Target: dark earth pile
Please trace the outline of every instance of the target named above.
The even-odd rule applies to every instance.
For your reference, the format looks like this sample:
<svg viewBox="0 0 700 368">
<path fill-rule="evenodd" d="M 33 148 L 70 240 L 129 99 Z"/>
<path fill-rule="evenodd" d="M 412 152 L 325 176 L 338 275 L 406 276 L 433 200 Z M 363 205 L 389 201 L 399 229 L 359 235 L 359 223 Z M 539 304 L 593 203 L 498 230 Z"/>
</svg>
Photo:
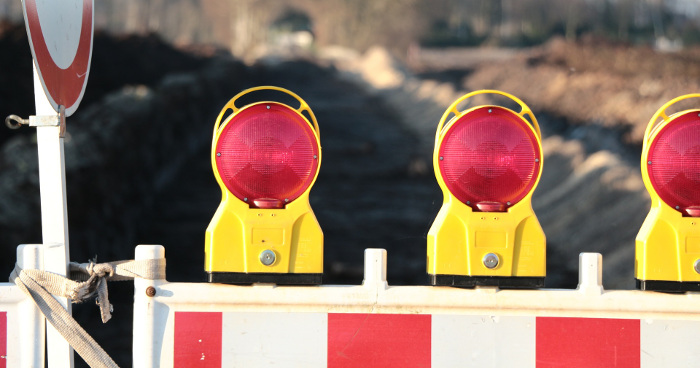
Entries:
<svg viewBox="0 0 700 368">
<path fill-rule="evenodd" d="M 325 234 L 325 283 L 361 283 L 363 250 L 368 247 L 380 247 L 389 250 L 389 282 L 393 284 L 425 284 L 425 234 L 442 200 L 434 178 L 411 170 L 417 138 L 401 126 L 394 113 L 377 98 L 367 94 L 360 88 L 338 78 L 332 70 L 303 61 L 248 67 L 227 56 L 198 57 L 171 48 L 152 37 L 113 39 L 100 34 L 95 38 L 93 62 L 86 95 L 78 112 L 68 120 L 68 133 L 65 143 L 71 254 L 71 260 L 83 262 L 96 256 L 101 261 L 133 258 L 133 249 L 136 244 L 156 243 L 165 245 L 170 281 L 204 281 L 204 231 L 221 198 L 211 170 L 209 156 L 210 136 L 215 117 L 226 101 L 236 93 L 251 86 L 272 84 L 292 89 L 310 103 L 319 120 L 324 155 L 320 174 L 309 198 Z M 41 242 L 38 178 L 34 132 L 24 127 L 20 133 L 4 129 L 0 168 L 0 242 L 6 254 L 13 254 L 17 244 Z M 128 283 L 111 285 L 110 296 L 115 308 L 114 319 L 103 329 L 93 303 L 76 306 L 73 314 L 122 366 L 130 366 L 132 286 Z M 2 102 L 2 113 L 31 114 L 32 90 L 24 90 L 25 97 Z M 7 65 L 1 75 L 15 78 L 13 85 L 31 85 L 31 69 L 24 67 L 16 72 Z M 9 31 L 16 39 L 13 47 L 21 50 L 23 28 Z M 6 256 L 0 266 L 9 275 L 15 256 Z"/>
<path fill-rule="evenodd" d="M 378 94 L 343 77 L 334 67 L 303 60 L 245 65 L 221 52 L 205 49 L 190 53 L 170 47 L 154 36 L 113 37 L 97 33 L 86 95 L 77 113 L 69 119 L 66 143 L 66 161 L 71 259 L 82 263 L 97 256 L 98 262 L 132 258 L 136 244 L 163 244 L 166 249 L 169 281 L 204 281 L 204 232 L 221 198 L 211 170 L 209 154 L 213 121 L 226 101 L 244 88 L 260 85 L 275 85 L 291 89 L 307 101 L 318 117 L 324 156 L 318 180 L 309 197 L 325 236 L 325 284 L 360 284 L 364 248 L 388 249 L 388 280 L 391 285 L 425 284 L 426 234 L 443 200 L 430 166 L 432 133 L 446 104 L 420 96 L 431 93 L 431 84 L 418 80 Z M 578 251 L 602 251 L 613 266 L 605 275 L 613 287 L 631 286 L 633 238 L 649 205 L 634 175 L 634 164 L 619 144 L 620 132 L 603 128 L 572 129 L 565 120 L 552 118 L 545 109 L 536 111 L 545 131 L 545 173 L 532 201 L 548 238 L 548 287 L 575 287 Z M 0 127 L 0 245 L 7 256 L 0 261 L 0 273 L 10 274 L 14 261 L 14 249 L 20 243 L 41 243 L 37 163 L 34 132 L 28 127 L 16 132 Z M 0 115 L 33 113 L 33 92 L 31 88 L 31 58 L 23 27 L 0 25 Z M 115 308 L 113 321 L 102 328 L 96 307 L 90 303 L 74 308 L 76 317 L 122 366 L 131 366 L 131 308 L 133 288 L 130 283 L 110 285 L 110 296 Z M 474 78 L 486 78 L 491 69 L 484 65 L 485 74 L 473 73 Z"/>
<path fill-rule="evenodd" d="M 624 44 L 611 44 L 600 39 L 585 38 L 577 43 L 569 43 L 558 37 L 542 46 L 525 51 L 510 59 L 481 66 L 466 78 L 463 88 L 496 88 L 511 91 L 527 101 L 532 101 L 533 109 L 546 111 L 556 116 L 565 118 L 576 124 L 587 125 L 594 124 L 621 131 L 625 144 L 641 145 L 643 134 L 649 120 L 656 110 L 673 98 L 700 90 L 700 48 L 696 47 L 672 53 L 663 53 L 644 46 L 635 47 Z M 680 103 L 673 112 L 689 107 Z"/>
</svg>

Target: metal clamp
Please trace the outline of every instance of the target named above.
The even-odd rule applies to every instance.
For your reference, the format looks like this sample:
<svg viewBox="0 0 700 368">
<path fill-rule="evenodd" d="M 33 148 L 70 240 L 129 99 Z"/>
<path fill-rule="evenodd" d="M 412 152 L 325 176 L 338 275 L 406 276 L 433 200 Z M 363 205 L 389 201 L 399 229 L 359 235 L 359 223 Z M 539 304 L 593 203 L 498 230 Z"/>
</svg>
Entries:
<svg viewBox="0 0 700 368">
<path fill-rule="evenodd" d="M 11 129 L 17 129 L 24 125 L 32 127 L 60 127 L 59 135 L 62 139 L 65 135 L 66 128 L 65 111 L 65 107 L 61 105 L 59 108 L 58 114 L 54 115 L 34 116 L 30 116 L 27 120 L 13 114 L 6 117 L 5 122 L 6 126 Z"/>
</svg>

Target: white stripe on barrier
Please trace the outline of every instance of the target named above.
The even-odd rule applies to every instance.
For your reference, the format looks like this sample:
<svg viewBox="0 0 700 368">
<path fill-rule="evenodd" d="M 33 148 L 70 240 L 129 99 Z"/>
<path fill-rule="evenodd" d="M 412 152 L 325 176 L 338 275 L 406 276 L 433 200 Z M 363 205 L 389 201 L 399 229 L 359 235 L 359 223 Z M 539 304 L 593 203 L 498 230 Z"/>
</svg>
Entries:
<svg viewBox="0 0 700 368">
<path fill-rule="evenodd" d="M 696 321 L 640 320 L 640 333 L 641 367 L 696 367 L 700 365 L 700 322 Z"/>
<path fill-rule="evenodd" d="M 325 367 L 327 359 L 326 349 L 328 318 L 326 313 L 223 313 L 222 358 L 226 366 L 245 367 L 253 367 L 270 366 L 307 368 L 316 367 Z"/>
<path fill-rule="evenodd" d="M 432 315 L 432 356 L 431 362 L 432 367 L 458 367 L 462 368 L 473 367 L 535 367 L 535 317 L 527 316 L 503 316 L 493 315 L 489 316 L 453 315 Z"/>
</svg>

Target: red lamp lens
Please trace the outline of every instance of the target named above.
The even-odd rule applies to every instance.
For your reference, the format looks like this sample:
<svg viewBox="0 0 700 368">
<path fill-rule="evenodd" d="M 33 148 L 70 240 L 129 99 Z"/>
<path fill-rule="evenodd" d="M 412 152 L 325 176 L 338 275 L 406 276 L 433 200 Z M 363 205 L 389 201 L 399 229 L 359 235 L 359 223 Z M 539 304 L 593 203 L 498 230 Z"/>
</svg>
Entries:
<svg viewBox="0 0 700 368">
<path fill-rule="evenodd" d="M 439 168 L 446 186 L 455 197 L 476 211 L 497 212 L 503 211 L 522 200 L 533 187 L 539 173 L 541 154 L 536 137 L 525 121 L 512 111 L 497 107 L 483 107 L 472 111 L 462 116 L 449 127 L 439 149 Z"/>
<path fill-rule="evenodd" d="M 651 144 L 647 157 L 647 165 L 650 181 L 660 198 L 667 204 L 685 214 L 691 216 L 698 213 L 697 209 L 700 204 L 700 118 L 697 111 L 686 113 L 673 119 L 660 130 Z"/>
<path fill-rule="evenodd" d="M 287 106 L 275 103 L 267 103 L 249 107 L 239 111 L 223 129 L 216 144 L 216 163 L 219 174 L 228 190 L 238 198 L 247 202 L 253 207 L 266 208 L 280 208 L 296 199 L 312 184 L 319 166 L 318 156 L 320 148 L 313 130 L 303 117 Z"/>
</svg>

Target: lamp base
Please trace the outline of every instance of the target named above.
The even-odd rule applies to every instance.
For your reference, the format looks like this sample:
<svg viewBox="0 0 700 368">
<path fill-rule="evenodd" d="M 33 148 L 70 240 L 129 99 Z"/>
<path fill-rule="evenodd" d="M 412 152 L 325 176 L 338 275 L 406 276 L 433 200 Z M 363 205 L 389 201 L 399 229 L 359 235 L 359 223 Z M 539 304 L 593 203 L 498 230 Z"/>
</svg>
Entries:
<svg viewBox="0 0 700 368">
<path fill-rule="evenodd" d="M 491 276 L 475 276 L 453 275 L 435 275 L 429 274 L 430 284 L 434 286 L 451 286 L 469 288 L 473 288 L 477 286 L 496 286 L 500 288 L 526 288 L 528 289 L 544 287 L 544 277 L 513 277 Z"/>
<path fill-rule="evenodd" d="M 322 273 L 247 273 L 225 272 L 207 272 L 207 281 L 211 283 L 243 284 L 264 283 L 272 283 L 280 285 L 320 285 L 322 282 Z"/>
<path fill-rule="evenodd" d="M 654 280 L 645 280 L 635 279 L 636 283 L 636 288 L 640 290 L 657 291 L 663 292 L 678 293 L 682 293 L 690 291 L 700 291 L 700 282 L 684 282 L 676 281 Z"/>
</svg>

